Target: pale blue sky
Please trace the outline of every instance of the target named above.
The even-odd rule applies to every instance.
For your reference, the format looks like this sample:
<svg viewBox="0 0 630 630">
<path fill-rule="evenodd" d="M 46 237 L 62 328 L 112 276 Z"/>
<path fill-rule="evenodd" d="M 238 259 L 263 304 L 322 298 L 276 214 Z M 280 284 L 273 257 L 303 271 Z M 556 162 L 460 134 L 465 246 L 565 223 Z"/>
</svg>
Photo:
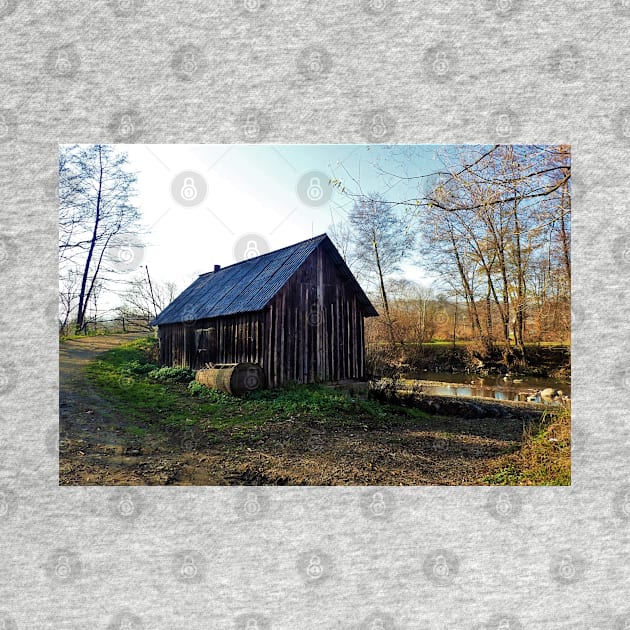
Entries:
<svg viewBox="0 0 630 630">
<path fill-rule="evenodd" d="M 399 183 L 391 192 L 373 166 L 377 162 L 396 171 L 396 157 L 391 148 L 382 145 L 121 145 L 120 149 L 128 151 L 132 169 L 138 172 L 139 203 L 147 231 L 144 260 L 156 280 L 176 282 L 180 291 L 200 274 L 213 269 L 214 264 L 225 266 L 236 262 L 234 248 L 239 238 L 248 233 L 260 234 L 269 243 L 270 249 L 277 249 L 325 232 L 333 221 L 342 221 L 352 202 L 334 190 L 330 200 L 318 207 L 305 203 L 298 193 L 298 183 L 304 174 L 317 171 L 346 180 L 341 163 L 355 176 L 359 176 L 364 192 L 381 192 L 387 197 L 398 198 L 414 192 Z M 182 207 L 171 194 L 171 185 L 182 171 L 193 171 L 202 175 L 207 185 L 207 196 L 195 207 Z M 439 167 L 433 158 L 436 147 L 426 145 L 415 147 L 414 172 L 431 173 Z M 411 265 L 405 265 L 403 276 L 427 282 L 422 272 Z"/>
</svg>

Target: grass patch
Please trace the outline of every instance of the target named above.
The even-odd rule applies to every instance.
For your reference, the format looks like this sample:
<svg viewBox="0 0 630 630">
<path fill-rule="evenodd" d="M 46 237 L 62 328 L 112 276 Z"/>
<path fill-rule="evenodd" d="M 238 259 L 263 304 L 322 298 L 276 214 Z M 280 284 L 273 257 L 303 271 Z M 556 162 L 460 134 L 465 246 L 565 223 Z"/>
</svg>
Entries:
<svg viewBox="0 0 630 630">
<path fill-rule="evenodd" d="M 360 427 L 364 430 L 403 425 L 413 425 L 430 417 L 420 411 L 373 401 L 353 398 L 345 392 L 318 385 L 295 385 L 280 389 L 254 392 L 240 399 L 208 388 L 194 381 L 194 372 L 188 369 L 156 367 L 153 362 L 156 342 L 154 338 L 143 338 L 110 350 L 88 365 L 86 371 L 88 378 L 129 421 L 131 432 L 145 431 L 146 427 L 165 430 L 181 429 L 195 425 L 205 430 L 228 432 L 236 439 L 244 436 L 255 437 L 254 429 L 266 423 L 300 422 L 312 425 L 342 427 Z"/>
<path fill-rule="evenodd" d="M 564 408 L 559 410 L 546 410 L 537 426 L 533 426 L 525 431 L 522 444 L 519 450 L 506 456 L 498 463 L 497 468 L 492 474 L 483 478 L 482 482 L 494 485 L 571 485 L 571 409 Z"/>
<path fill-rule="evenodd" d="M 148 432 L 147 428 L 140 427 L 133 425 L 126 427 L 125 432 L 132 436 L 140 437 L 144 437 Z"/>
</svg>

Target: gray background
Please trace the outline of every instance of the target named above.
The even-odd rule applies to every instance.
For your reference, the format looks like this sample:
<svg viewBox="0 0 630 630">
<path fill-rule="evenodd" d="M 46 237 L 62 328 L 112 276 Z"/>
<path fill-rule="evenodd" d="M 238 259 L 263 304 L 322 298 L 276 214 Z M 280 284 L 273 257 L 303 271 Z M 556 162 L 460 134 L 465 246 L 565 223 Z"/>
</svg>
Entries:
<svg viewBox="0 0 630 630">
<path fill-rule="evenodd" d="M 2 66 L 0 73 L 0 247 L 2 304 L 0 315 L 0 628 L 450 628 L 626 628 L 628 621 L 630 487 L 627 482 L 629 369 L 627 327 L 628 285 L 628 168 L 630 137 L 628 29 L 630 25 L 630 2 L 541 2 L 271 2 L 20 2 L 5 0 L 0 3 Z M 132 118 L 134 142 L 440 142 L 484 141 L 571 142 L 574 156 L 574 227 L 573 486 L 569 488 L 404 488 L 387 490 L 385 514 L 379 518 L 367 509 L 373 491 L 362 488 L 262 488 L 254 491 L 259 510 L 243 511 L 244 491 L 226 488 L 57 488 L 56 193 L 57 142 L 118 141 L 122 115 Z M 306 571 L 319 557 L 319 578 Z"/>
</svg>

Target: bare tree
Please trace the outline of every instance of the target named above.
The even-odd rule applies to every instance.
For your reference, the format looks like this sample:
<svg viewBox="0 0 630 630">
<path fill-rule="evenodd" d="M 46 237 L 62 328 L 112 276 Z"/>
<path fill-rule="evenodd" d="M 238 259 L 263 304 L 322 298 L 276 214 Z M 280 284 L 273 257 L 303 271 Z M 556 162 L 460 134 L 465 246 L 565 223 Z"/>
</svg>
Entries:
<svg viewBox="0 0 630 630">
<path fill-rule="evenodd" d="M 75 269 L 67 268 L 64 274 L 60 275 L 59 284 L 59 328 L 60 332 L 67 333 L 73 312 L 75 311 L 78 299 L 78 293 L 80 276 Z"/>
<path fill-rule="evenodd" d="M 404 278 L 396 278 L 387 282 L 390 307 L 395 324 L 396 337 L 414 343 L 421 344 L 431 340 L 435 330 L 435 316 L 439 306 L 432 288 L 423 286 L 417 283 Z"/>
<path fill-rule="evenodd" d="M 552 148 L 499 146 L 473 160 L 468 147 L 451 153 L 446 174 L 441 172 L 428 195 L 427 212 L 436 216 L 436 223 L 450 228 L 446 235 L 442 229 L 441 239 L 451 244 L 451 254 L 461 277 L 463 292 L 473 319 L 473 326 L 487 347 L 492 338 L 492 318 L 495 310 L 499 317 L 504 360 L 509 363 L 515 350 L 517 360 L 524 356 L 525 332 L 531 288 L 535 283 L 529 277 L 546 241 L 547 245 L 547 274 L 566 279 L 567 286 L 570 278 L 569 235 L 569 209 L 566 202 L 568 155 L 564 148 Z M 477 301 L 484 298 L 472 289 L 464 260 L 478 262 L 485 278 L 486 328 L 485 334 L 476 318 Z M 558 243 L 556 256 L 558 264 L 553 263 L 552 245 Z"/>
<path fill-rule="evenodd" d="M 365 266 L 365 262 L 358 257 L 353 246 L 353 236 L 351 227 L 347 222 L 341 221 L 337 221 L 330 224 L 327 230 L 327 234 L 331 239 L 336 248 L 355 277 L 360 281 L 364 279 L 366 271 Z"/>
<path fill-rule="evenodd" d="M 76 310 L 76 333 L 85 332 L 87 312 L 99 281 L 104 281 L 107 275 L 117 272 L 115 266 L 108 265 L 107 251 L 117 236 L 137 230 L 140 218 L 139 210 L 132 202 L 135 193 L 136 175 L 128 170 L 128 159 L 126 153 L 118 152 L 108 145 L 76 145 L 61 147 L 59 166 L 60 196 L 60 226 L 59 245 L 61 266 L 68 265 L 80 270 L 81 277 Z"/>
<path fill-rule="evenodd" d="M 151 320 L 169 304 L 173 301 L 177 294 L 177 288 L 174 283 L 154 281 L 150 283 L 144 267 L 135 277 L 130 280 L 127 290 L 122 294 L 123 302 L 118 309 L 119 314 L 125 318 L 145 321 L 148 329 Z"/>
<path fill-rule="evenodd" d="M 391 312 L 389 306 L 385 282 L 386 277 L 399 270 L 402 260 L 409 255 L 414 239 L 408 225 L 391 207 L 382 203 L 382 197 L 376 193 L 368 198 L 357 200 L 349 215 L 349 221 L 354 251 L 358 260 L 362 263 L 377 285 L 382 304 L 390 342 L 394 344 L 396 340 Z"/>
</svg>

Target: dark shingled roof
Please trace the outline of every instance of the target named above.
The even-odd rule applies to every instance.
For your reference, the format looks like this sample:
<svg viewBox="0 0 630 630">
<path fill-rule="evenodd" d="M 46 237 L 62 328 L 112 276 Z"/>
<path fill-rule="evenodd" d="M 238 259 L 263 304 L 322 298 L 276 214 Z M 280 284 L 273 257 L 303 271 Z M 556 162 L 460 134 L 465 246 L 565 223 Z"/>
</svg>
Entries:
<svg viewBox="0 0 630 630">
<path fill-rule="evenodd" d="M 306 260 L 319 246 L 323 246 L 332 259 L 339 272 L 353 287 L 366 316 L 374 316 L 378 314 L 327 235 L 324 234 L 279 250 L 258 256 L 202 275 L 186 289 L 153 320 L 152 325 L 170 324 L 262 310 L 284 286 Z"/>
</svg>

